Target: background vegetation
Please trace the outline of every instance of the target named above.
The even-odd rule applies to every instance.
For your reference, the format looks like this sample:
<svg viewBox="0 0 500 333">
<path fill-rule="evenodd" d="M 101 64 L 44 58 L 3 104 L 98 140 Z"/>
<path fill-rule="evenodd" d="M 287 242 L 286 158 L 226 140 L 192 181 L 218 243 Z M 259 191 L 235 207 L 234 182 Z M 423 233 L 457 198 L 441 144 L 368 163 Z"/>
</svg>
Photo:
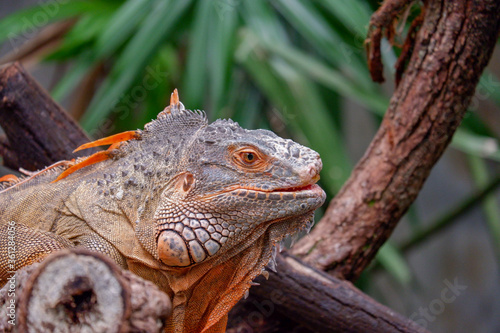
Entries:
<svg viewBox="0 0 500 333">
<path fill-rule="evenodd" d="M 266 128 L 311 147 L 321 154 L 324 165 L 321 182 L 330 199 L 339 190 L 374 133 L 387 107 L 393 87 L 392 82 L 379 86 L 371 82 L 366 63 L 364 45 L 368 22 L 379 1 L 297 0 L 182 0 L 112 0 L 54 0 L 43 3 L 37 2 L 0 19 L 0 42 L 4 44 L 2 62 L 20 60 L 27 66 L 52 66 L 53 70 L 48 88 L 54 98 L 64 104 L 94 138 L 130 129 L 141 128 L 168 104 L 170 92 L 177 86 L 182 101 L 189 109 L 204 109 L 211 119 L 231 118 L 247 128 Z M 448 181 L 431 177 L 422 195 L 440 203 L 439 208 L 418 199 L 391 240 L 381 249 L 372 268 L 365 273 L 357 284 L 366 291 L 403 314 L 419 319 L 418 308 L 428 307 L 443 287 L 443 278 L 452 281 L 455 277 L 469 286 L 483 280 L 476 275 L 495 279 L 484 286 L 470 287 L 473 303 L 487 305 L 486 319 L 474 319 L 471 325 L 489 331 L 499 327 L 490 317 L 500 313 L 498 280 L 500 251 L 500 213 L 497 200 L 492 194 L 498 185 L 500 82 L 498 71 L 498 51 L 491 68 L 483 76 L 470 109 L 438 171 Z M 451 304 L 433 320 L 427 320 L 428 328 L 455 331 L 467 330 L 467 325 L 454 325 L 455 320 L 446 320 L 466 310 L 469 316 L 475 311 L 470 304 Z M 475 251 L 474 260 L 463 263 L 473 276 L 452 268 L 444 257 L 434 260 L 427 259 L 445 249 L 443 239 L 460 242 L 460 249 L 447 257 L 462 264 L 463 251 Z M 387 79 L 392 81 L 392 68 L 400 50 L 386 43 L 383 48 Z M 416 4 L 401 19 L 397 28 L 403 39 L 410 20 L 420 12 Z M 449 235 L 431 244 L 433 253 L 417 247 L 445 229 Z M 480 230 L 481 247 L 466 241 L 471 228 Z M 481 204 L 483 214 L 467 219 L 461 217 L 477 204 Z M 450 232 L 452 225 L 465 220 L 470 226 L 459 233 Z M 476 197 L 476 188 L 489 190 L 490 196 Z M 417 255 L 412 259 L 409 251 L 415 248 Z M 4 17 L 8 8 L 0 8 Z"/>
</svg>

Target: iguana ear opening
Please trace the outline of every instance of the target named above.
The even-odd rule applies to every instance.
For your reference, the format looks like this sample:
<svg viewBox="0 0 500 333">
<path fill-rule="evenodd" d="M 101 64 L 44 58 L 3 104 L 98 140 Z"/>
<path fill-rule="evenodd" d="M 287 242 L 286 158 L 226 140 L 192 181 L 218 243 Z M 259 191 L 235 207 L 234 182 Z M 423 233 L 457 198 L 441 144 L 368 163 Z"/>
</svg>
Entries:
<svg viewBox="0 0 500 333">
<path fill-rule="evenodd" d="M 187 193 L 193 186 L 195 181 L 194 176 L 190 173 L 188 172 L 183 175 L 183 177 L 182 190 Z"/>
<path fill-rule="evenodd" d="M 177 177 L 176 183 L 174 185 L 175 196 L 179 195 L 182 199 L 186 198 L 186 197 L 193 188 L 195 184 L 195 179 L 194 175 L 189 172 L 184 172 L 180 174 Z"/>
</svg>

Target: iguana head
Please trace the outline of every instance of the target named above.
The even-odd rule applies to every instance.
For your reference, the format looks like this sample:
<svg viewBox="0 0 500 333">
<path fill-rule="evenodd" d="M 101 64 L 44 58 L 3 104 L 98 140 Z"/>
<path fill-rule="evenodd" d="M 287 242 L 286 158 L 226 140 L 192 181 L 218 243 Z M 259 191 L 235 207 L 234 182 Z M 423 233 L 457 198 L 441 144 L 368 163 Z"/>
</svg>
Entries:
<svg viewBox="0 0 500 333">
<path fill-rule="evenodd" d="M 226 252 L 245 248 L 272 227 L 273 233 L 270 239 L 273 243 L 305 226 L 313 217 L 314 212 L 325 200 L 325 192 L 316 184 L 322 164 L 318 153 L 290 140 L 284 139 L 267 130 L 247 130 L 230 120 L 220 120 L 208 125 L 203 114 L 171 107 L 170 114 L 163 116 L 172 120 L 181 118 L 186 125 L 182 130 L 187 136 L 177 157 L 177 172 L 166 185 L 154 215 L 158 256 L 164 264 L 174 267 L 187 267 L 225 256 Z"/>
</svg>

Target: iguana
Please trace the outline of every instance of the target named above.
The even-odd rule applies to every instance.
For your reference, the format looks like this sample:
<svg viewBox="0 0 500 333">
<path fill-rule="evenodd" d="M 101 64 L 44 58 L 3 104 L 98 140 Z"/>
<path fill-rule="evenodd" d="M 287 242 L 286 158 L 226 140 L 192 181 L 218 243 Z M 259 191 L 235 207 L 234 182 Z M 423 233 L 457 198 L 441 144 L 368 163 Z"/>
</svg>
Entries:
<svg viewBox="0 0 500 333">
<path fill-rule="evenodd" d="M 268 130 L 247 130 L 230 120 L 217 120 L 209 125 L 205 112 L 186 110 L 174 90 L 170 105 L 141 130 L 126 132 L 85 144 L 82 149 L 111 143 L 110 149 L 73 161 L 62 161 L 22 179 L 4 176 L 4 188 L 0 190 L 0 278 L 5 279 L 10 271 L 40 260 L 49 253 L 64 248 L 80 246 L 107 254 L 122 267 L 156 284 L 172 298 L 173 312 L 167 323 L 166 332 L 224 332 L 228 312 L 248 291 L 254 278 L 264 272 L 264 268 L 272 258 L 274 248 L 284 237 L 308 226 L 312 222 L 314 210 L 325 201 L 325 192 L 316 184 L 323 164 L 318 153 L 290 140 L 281 138 Z"/>
</svg>

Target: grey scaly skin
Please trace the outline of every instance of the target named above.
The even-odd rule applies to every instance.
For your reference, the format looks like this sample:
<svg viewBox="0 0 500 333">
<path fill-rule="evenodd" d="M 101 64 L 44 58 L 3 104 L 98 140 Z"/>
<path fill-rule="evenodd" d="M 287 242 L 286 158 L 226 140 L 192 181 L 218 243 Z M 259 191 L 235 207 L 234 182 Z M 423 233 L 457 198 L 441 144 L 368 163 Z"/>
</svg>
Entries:
<svg viewBox="0 0 500 333">
<path fill-rule="evenodd" d="M 325 192 L 316 184 L 322 165 L 319 155 L 310 149 L 265 130 L 246 130 L 229 120 L 219 120 L 209 125 L 203 112 L 185 110 L 181 102 L 177 102 L 168 107 L 141 131 L 137 131 L 137 138 L 126 142 L 111 152 L 110 159 L 83 168 L 56 182 L 57 172 L 43 171 L 27 180 L 0 192 L 0 229 L 13 220 L 23 230 L 21 262 L 29 265 L 29 258 L 34 236 L 50 251 L 71 246 L 82 246 L 107 254 L 123 267 L 157 284 L 172 297 L 174 312 L 167 325 L 167 331 L 183 332 L 196 331 L 224 332 L 228 310 L 246 293 L 253 278 L 260 274 L 271 258 L 273 246 L 286 236 L 306 226 L 312 220 L 314 211 L 325 201 Z M 6 270 L 6 260 L 0 256 L 0 274 Z M 5 247 L 5 240 L 0 240 L 0 248 Z"/>
</svg>

